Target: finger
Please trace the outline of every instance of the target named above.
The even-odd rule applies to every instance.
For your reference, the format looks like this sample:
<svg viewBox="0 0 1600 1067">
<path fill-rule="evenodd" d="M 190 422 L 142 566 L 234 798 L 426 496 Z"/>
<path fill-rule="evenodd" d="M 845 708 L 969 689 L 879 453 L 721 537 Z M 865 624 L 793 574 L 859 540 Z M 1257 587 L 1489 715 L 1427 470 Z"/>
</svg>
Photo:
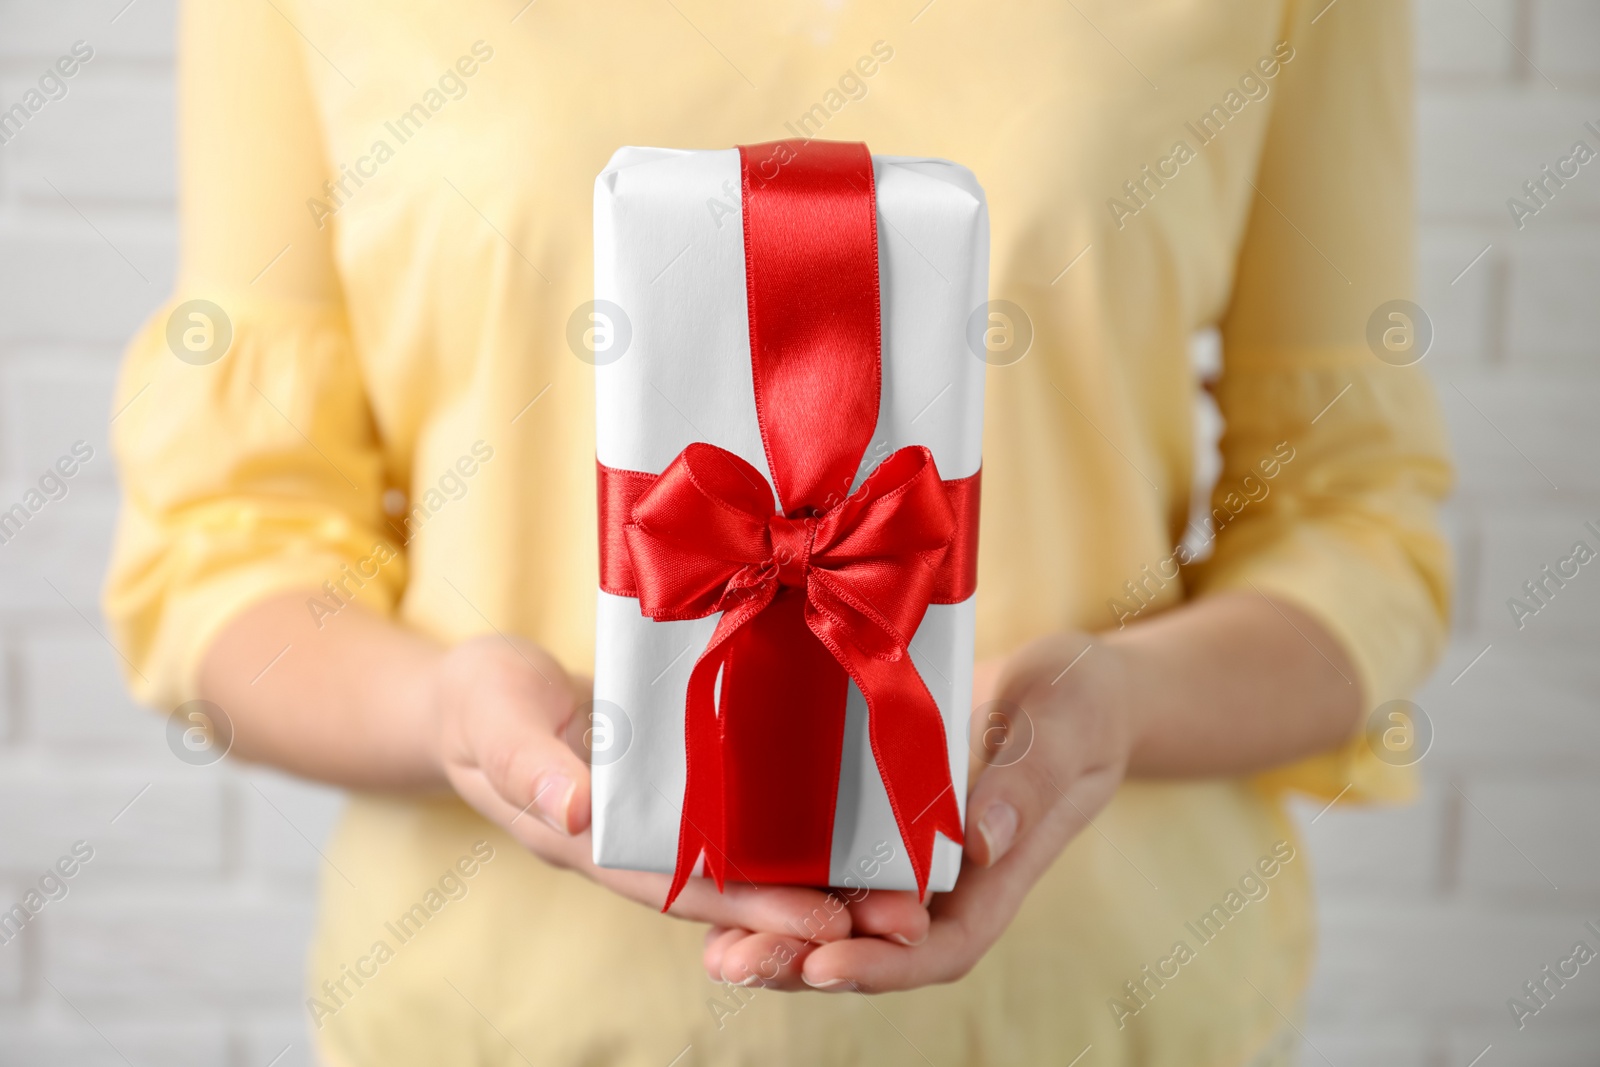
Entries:
<svg viewBox="0 0 1600 1067">
<path fill-rule="evenodd" d="M 692 877 L 668 912 L 676 917 L 753 931 L 784 934 L 798 940 L 821 943 L 849 938 L 853 929 L 853 920 L 849 909 L 838 895 L 805 888 L 727 883 L 723 892 L 718 892 L 712 880 Z M 666 876 L 646 875 L 651 881 L 659 880 L 660 892 L 654 899 L 663 900 L 668 882 Z"/>
<path fill-rule="evenodd" d="M 722 960 L 728 948 L 749 935 L 749 931 L 736 928 L 728 928 L 713 926 L 708 932 L 705 946 L 703 950 L 702 961 L 708 977 L 713 981 L 722 981 Z"/>
<path fill-rule="evenodd" d="M 973 707 L 977 708 L 993 700 L 996 696 L 1005 665 L 1004 659 L 996 657 L 975 662 L 973 672 Z"/>
<path fill-rule="evenodd" d="M 555 829 L 529 809 L 518 810 L 496 790 L 483 770 L 476 767 L 454 767 L 449 769 L 449 778 L 458 795 L 484 816 L 507 831 L 523 846 L 548 863 L 561 868 L 587 871 L 592 865 L 592 837 L 587 830 L 571 835 Z"/>
<path fill-rule="evenodd" d="M 881 938 L 860 937 L 821 945 L 805 959 L 801 979 L 814 988 L 875 993 L 905 990 L 959 979 L 969 971 L 1007 927 L 1029 891 L 1069 839 L 1086 824 L 1071 808 L 1057 808 L 991 868 L 964 863 L 954 891 L 936 895 L 929 909 L 931 920 L 925 940 L 916 946 L 903 946 Z"/>
<path fill-rule="evenodd" d="M 833 992 L 880 993 L 913 989 L 932 984 L 955 981 L 965 974 L 1003 929 L 1011 913 L 998 898 L 1004 896 L 1003 873 L 966 866 L 954 892 L 936 897 L 926 934 L 918 945 L 906 946 L 881 938 L 859 937 L 818 946 L 803 962 L 801 979 L 808 987 Z"/>
<path fill-rule="evenodd" d="M 903 946 L 878 938 L 858 938 L 816 947 L 802 963 L 800 978 L 806 987 L 827 992 L 878 993 L 912 989 L 950 979 L 943 977 L 955 955 L 946 944 L 945 926 L 935 923 L 922 945 L 914 947 Z"/>
<path fill-rule="evenodd" d="M 1044 759 L 1029 760 L 1025 757 L 1014 765 L 986 767 L 979 776 L 968 798 L 965 856 L 979 867 L 993 867 L 1060 802 L 1061 796 L 1047 772 Z"/>
<path fill-rule="evenodd" d="M 720 927 L 788 934 L 802 940 L 825 942 L 849 937 L 853 926 L 848 906 L 837 894 L 804 888 L 727 883 L 725 892 L 719 893 L 712 879 L 691 878 L 668 912 L 675 917 Z M 579 872 L 614 891 L 654 910 L 661 908 L 671 883 L 670 875 L 601 868 L 592 861 L 592 835 L 587 831 L 571 836 L 555 831 L 531 815 L 518 812 L 490 786 L 482 771 L 471 769 L 452 772 L 451 780 L 460 795 L 490 819 L 507 829 L 519 842 L 547 862 Z"/>
<path fill-rule="evenodd" d="M 848 938 L 853 924 L 847 906 L 837 895 L 807 888 L 726 883 L 725 892 L 719 892 L 711 879 L 691 877 L 668 911 L 673 917 L 722 927 L 784 934 L 802 940 L 824 942 Z M 597 882 L 653 908 L 660 908 L 672 880 L 667 875 L 598 868 L 585 858 L 583 870 Z"/>
<path fill-rule="evenodd" d="M 588 764 L 592 731 L 594 727 L 593 716 L 577 713 L 586 703 L 592 707 L 593 691 L 593 682 L 590 676 L 569 672 L 569 687 L 576 705 L 574 714 L 569 715 L 562 732 L 565 742 L 581 762 Z"/>
<path fill-rule="evenodd" d="M 815 948 L 814 944 L 797 938 L 768 933 L 755 933 L 737 940 L 727 946 L 720 961 L 721 980 L 733 984 L 785 990 L 797 990 L 806 988 L 800 975 L 805 959 Z"/>
<path fill-rule="evenodd" d="M 853 936 L 869 935 L 884 937 L 903 945 L 912 946 L 919 944 L 926 938 L 930 921 L 928 910 L 919 901 L 914 891 L 873 890 L 866 893 L 860 900 L 849 903 Z"/>
</svg>

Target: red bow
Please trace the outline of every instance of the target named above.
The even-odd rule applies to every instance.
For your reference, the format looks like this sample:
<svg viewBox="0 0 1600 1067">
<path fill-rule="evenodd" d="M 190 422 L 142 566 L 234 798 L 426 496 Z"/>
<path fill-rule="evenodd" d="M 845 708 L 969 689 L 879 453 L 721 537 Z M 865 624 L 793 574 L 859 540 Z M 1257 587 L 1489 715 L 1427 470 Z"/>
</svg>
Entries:
<svg viewBox="0 0 1600 1067">
<path fill-rule="evenodd" d="M 955 532 L 955 520 L 930 452 L 922 446 L 902 448 L 874 470 L 855 494 L 821 515 L 790 519 L 776 512 L 770 489 L 759 471 L 738 456 L 706 443 L 687 446 L 632 508 L 632 520 L 623 527 L 637 581 L 641 613 L 658 620 L 684 620 L 726 611 L 718 635 L 766 607 L 782 586 L 805 591 L 807 625 L 826 645 L 851 647 L 890 661 L 901 659 L 930 601 L 937 573 Z"/>
<path fill-rule="evenodd" d="M 738 643 L 731 640 L 782 594 L 796 602 L 807 628 L 858 685 L 866 699 L 875 750 L 905 839 L 925 838 L 926 849 L 912 848 L 919 889 L 925 886 L 935 829 L 960 842 L 961 830 L 949 792 L 948 761 L 940 712 L 909 658 L 908 646 L 931 600 L 943 559 L 955 534 L 955 518 L 930 452 L 921 446 L 899 449 L 874 471 L 855 494 L 821 515 L 790 518 L 776 512 L 767 483 L 750 463 L 713 445 L 698 443 L 687 446 L 633 508 L 633 520 L 623 526 L 643 614 L 659 620 L 692 619 L 723 612 L 715 631 L 690 676 L 686 713 L 691 755 L 716 759 L 723 746 L 713 692 Z M 676 876 L 667 902 L 676 897 L 702 851 L 720 889 L 727 873 L 723 795 L 710 781 L 711 789 L 687 789 Z M 901 812 L 896 793 L 910 789 L 909 781 L 943 778 L 943 791 L 927 799 L 926 826 L 911 825 L 923 811 Z M 765 713 L 790 730 L 806 730 L 808 709 L 769 692 Z"/>
<path fill-rule="evenodd" d="M 676 867 L 666 906 L 679 894 L 702 854 L 720 889 L 728 873 L 753 883 L 827 885 L 849 680 L 865 697 L 872 750 L 921 892 L 927 886 L 936 831 L 958 844 L 963 840 L 943 720 L 909 655 L 909 644 L 930 604 L 965 601 L 975 588 L 977 477 L 942 483 L 929 449 L 909 446 L 891 454 L 843 501 L 874 429 L 880 390 L 877 246 L 871 160 L 863 145 L 789 141 L 786 162 L 771 177 L 751 165 L 756 148 L 741 147 L 751 359 L 758 419 L 780 506 L 761 472 L 735 454 L 706 443 L 689 444 L 659 476 L 599 467 L 602 589 L 639 599 L 642 614 L 659 621 L 722 615 L 689 678 L 685 712 L 687 774 Z"/>
</svg>

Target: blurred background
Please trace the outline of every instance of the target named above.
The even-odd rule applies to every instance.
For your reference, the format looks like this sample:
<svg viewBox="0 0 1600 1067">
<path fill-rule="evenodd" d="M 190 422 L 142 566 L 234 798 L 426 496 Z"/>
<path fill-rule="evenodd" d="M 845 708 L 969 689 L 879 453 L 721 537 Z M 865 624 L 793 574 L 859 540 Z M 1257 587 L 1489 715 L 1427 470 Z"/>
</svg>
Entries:
<svg viewBox="0 0 1600 1067">
<path fill-rule="evenodd" d="M 1600 964 L 1585 967 L 1519 1030 L 1506 1003 L 1583 941 L 1600 948 L 1600 868 L 1600 567 L 1585 567 L 1519 627 L 1506 602 L 1583 540 L 1600 543 L 1600 439 L 1600 161 L 1586 166 L 1518 229 L 1506 202 L 1583 139 L 1600 148 L 1600 0 L 1421 0 L 1416 6 L 1419 300 L 1436 332 L 1426 359 L 1450 425 L 1461 481 L 1446 515 L 1458 556 L 1457 632 L 1437 675 L 1415 698 L 1434 727 L 1420 803 L 1401 809 L 1301 806 L 1319 887 L 1322 941 L 1301 1062 L 1394 1067 L 1591 1067 L 1600 1061 Z M 340 806 L 338 793 L 234 765 L 189 766 L 169 750 L 163 719 L 129 703 L 97 604 L 117 495 L 107 443 L 112 386 L 122 342 L 170 290 L 175 260 L 172 0 L 0 0 L 0 107 L 10 107 L 80 40 L 94 55 L 24 127 L 0 125 L 0 509 L 9 508 L 81 441 L 65 493 L 0 542 L 0 909 L 9 909 L 82 840 L 93 854 L 21 934 L 0 945 L 0 1064 L 300 1066 L 311 1063 L 299 983 L 323 841 Z"/>
</svg>

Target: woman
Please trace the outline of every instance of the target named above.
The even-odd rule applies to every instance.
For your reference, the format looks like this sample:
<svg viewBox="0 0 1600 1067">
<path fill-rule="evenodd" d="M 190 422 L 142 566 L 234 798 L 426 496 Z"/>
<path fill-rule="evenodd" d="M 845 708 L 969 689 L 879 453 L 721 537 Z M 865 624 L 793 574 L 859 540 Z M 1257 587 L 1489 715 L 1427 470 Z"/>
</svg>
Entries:
<svg viewBox="0 0 1600 1067">
<path fill-rule="evenodd" d="M 306 1007 L 328 1064 L 1071 1063 L 1228 1066 L 1290 1063 L 1314 939 L 1307 867 L 1282 804 L 1289 789 L 1351 800 L 1404 796 L 1410 779 L 1378 758 L 1361 735 L 1366 712 L 1419 682 L 1443 642 L 1448 565 L 1432 512 L 1450 480 L 1433 403 L 1421 374 L 1377 360 L 1364 341 L 1368 317 L 1409 290 L 1409 30 L 1397 5 L 1260 0 L 1234 5 L 1016 3 L 996 12 L 942 0 L 924 6 L 485 3 L 396 12 L 380 5 L 189 5 L 181 34 L 182 269 L 176 295 L 129 349 L 115 439 L 127 492 L 106 602 L 143 698 L 161 707 L 207 698 L 233 720 L 235 754 L 353 790 L 326 862 Z M 595 870 L 588 860 L 588 769 L 574 753 L 592 650 L 595 556 L 591 369 L 566 342 L 569 317 L 590 295 L 590 183 L 619 144 L 721 148 L 799 134 L 960 161 L 985 185 L 993 223 L 991 292 L 1024 308 L 1035 335 L 1025 359 L 989 371 L 980 561 L 978 693 L 1027 709 L 1032 749 L 975 777 L 960 885 L 924 908 L 905 894 L 873 893 L 845 908 L 813 889 L 692 886 L 663 917 L 664 877 Z M 1205 525 L 1189 525 L 1195 378 L 1187 339 L 1212 323 L 1223 336 L 1221 474 Z M 225 315 L 232 345 L 206 337 Z"/>
</svg>

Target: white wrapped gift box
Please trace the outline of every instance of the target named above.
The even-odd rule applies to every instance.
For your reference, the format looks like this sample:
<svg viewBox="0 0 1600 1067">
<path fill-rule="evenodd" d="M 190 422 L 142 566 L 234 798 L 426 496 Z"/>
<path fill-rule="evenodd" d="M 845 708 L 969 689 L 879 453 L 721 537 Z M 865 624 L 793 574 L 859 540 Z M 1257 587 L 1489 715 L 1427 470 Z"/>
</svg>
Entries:
<svg viewBox="0 0 1600 1067">
<path fill-rule="evenodd" d="M 730 450 L 770 478 L 753 393 L 738 150 L 692 151 L 627 147 L 618 150 L 596 180 L 594 205 L 596 322 L 622 354 L 596 359 L 597 459 L 607 467 L 658 474 L 689 444 L 702 441 Z M 874 156 L 881 291 L 882 387 L 878 422 L 855 484 L 893 451 L 912 444 L 930 448 L 943 480 L 965 479 L 980 470 L 985 361 L 968 344 L 968 321 L 988 301 L 988 216 L 983 191 L 967 168 L 938 159 Z M 597 724 L 592 786 L 594 860 L 603 867 L 670 873 L 675 867 L 685 780 L 685 693 L 691 671 L 718 619 L 658 622 L 641 615 L 637 599 L 599 592 L 594 678 Z M 850 684 L 830 861 L 831 886 L 913 889 L 916 881 L 869 744 L 866 702 Z M 943 717 L 952 783 L 964 820 L 975 619 L 975 594 L 959 604 L 931 604 L 911 644 L 912 659 Z M 940 834 L 935 843 L 928 887 L 935 892 L 954 887 L 961 848 Z"/>
</svg>

